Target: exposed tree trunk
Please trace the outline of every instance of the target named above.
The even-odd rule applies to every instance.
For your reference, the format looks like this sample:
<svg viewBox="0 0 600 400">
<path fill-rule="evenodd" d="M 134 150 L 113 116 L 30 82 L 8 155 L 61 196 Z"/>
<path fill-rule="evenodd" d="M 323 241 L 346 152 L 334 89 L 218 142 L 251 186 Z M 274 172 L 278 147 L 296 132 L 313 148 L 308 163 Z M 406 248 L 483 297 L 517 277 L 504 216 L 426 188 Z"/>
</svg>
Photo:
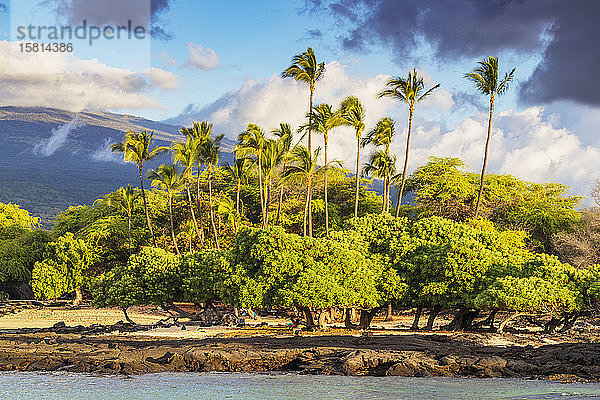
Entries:
<svg viewBox="0 0 600 400">
<path fill-rule="evenodd" d="M 272 183 L 271 176 L 269 176 L 268 181 L 265 185 L 265 225 L 264 229 L 267 229 L 269 224 L 269 214 L 270 202 L 272 187 Z"/>
<path fill-rule="evenodd" d="M 283 199 L 284 191 L 284 185 L 282 181 L 281 183 L 280 192 L 278 202 L 277 214 L 276 219 L 276 225 L 279 225 Z M 283 169 L 285 172 L 286 165 L 285 161 L 283 165 Z"/>
<path fill-rule="evenodd" d="M 559 331 L 561 333 L 567 332 L 569 330 L 573 327 L 576 321 L 579 317 L 580 313 L 576 311 L 573 311 L 573 312 L 565 314 L 564 320 L 565 320 L 564 324 Z"/>
<path fill-rule="evenodd" d="M 413 322 L 410 329 L 413 330 L 419 330 L 419 322 L 422 312 L 423 308 L 422 306 L 418 306 L 416 309 L 416 310 Z"/>
<path fill-rule="evenodd" d="M 200 175 L 201 171 L 200 166 L 200 162 L 198 162 L 197 173 L 198 171 L 197 184 L 197 200 L 198 218 L 200 221 L 200 240 L 203 248 L 205 247 L 204 244 L 204 226 L 202 213 L 201 202 L 201 198 L 200 193 L 201 195 L 200 180 Z"/>
<path fill-rule="evenodd" d="M 309 329 L 313 329 L 316 327 L 311 309 L 308 307 L 303 307 L 300 307 L 302 312 L 303 313 L 306 320 L 308 330 Z"/>
<path fill-rule="evenodd" d="M 308 212 L 309 202 L 310 188 L 308 184 L 307 185 L 307 191 L 305 205 L 304 211 L 303 228 L 303 236 L 307 237 L 307 224 Z"/>
<path fill-rule="evenodd" d="M 326 131 L 324 134 L 324 154 L 325 164 L 324 185 L 324 189 L 325 211 L 325 218 L 326 236 L 329 237 L 329 223 L 328 200 L 328 144 L 328 134 Z"/>
<path fill-rule="evenodd" d="M 236 211 L 238 214 L 239 216 L 240 212 L 240 198 L 241 182 L 239 179 L 237 182 L 236 201 Z"/>
<path fill-rule="evenodd" d="M 172 196 L 170 192 L 168 195 L 169 214 L 170 222 L 171 233 L 172 239 L 177 255 L 180 255 L 180 253 L 175 236 L 174 229 L 173 217 L 172 204 Z"/>
<path fill-rule="evenodd" d="M 387 305 L 386 309 L 386 313 L 384 321 L 388 322 L 393 320 L 393 310 L 392 305 L 391 303 Z"/>
<path fill-rule="evenodd" d="M 520 316 L 527 315 L 524 313 L 518 312 L 513 314 L 504 320 L 500 325 L 498 329 L 498 333 L 503 333 L 507 323 L 519 317 Z"/>
<path fill-rule="evenodd" d="M 128 307 L 122 306 L 121 309 L 124 314 L 124 315 L 126 322 L 133 324 L 135 324 L 135 322 L 131 320 L 127 312 Z"/>
<path fill-rule="evenodd" d="M 356 174 L 355 178 L 356 182 L 355 186 L 356 186 L 355 200 L 354 215 L 355 218 L 358 217 L 359 194 L 360 184 L 360 137 L 358 137 L 357 140 L 357 151 L 356 170 Z"/>
<path fill-rule="evenodd" d="M 128 235 L 129 249 L 129 253 L 130 257 L 132 253 L 132 242 L 131 231 L 132 219 L 131 215 L 128 215 Z"/>
<path fill-rule="evenodd" d="M 478 216 L 484 184 L 484 179 L 488 156 L 488 150 L 491 137 L 491 131 L 492 121 L 494 106 L 494 98 L 493 94 L 490 98 L 490 108 L 487 137 L 485 148 L 484 159 L 481 176 L 479 192 L 475 210 L 474 217 Z"/>
<path fill-rule="evenodd" d="M 261 207 L 261 211 L 262 219 L 261 223 L 262 229 L 265 229 L 265 207 L 263 189 L 262 168 L 262 158 L 260 153 L 259 151 L 258 160 L 259 184 L 259 192 Z"/>
<path fill-rule="evenodd" d="M 73 306 L 78 306 L 82 303 L 83 299 L 82 287 L 77 287 L 75 290 L 75 298 L 73 304 Z"/>
<path fill-rule="evenodd" d="M 212 171 L 209 171 L 209 176 L 208 180 L 209 186 L 209 203 L 210 215 L 211 223 L 215 240 L 216 248 L 218 249 L 220 248 L 219 244 L 218 235 L 214 219 L 214 215 L 212 199 Z M 208 167 L 211 168 L 213 167 Z"/>
<path fill-rule="evenodd" d="M 357 329 L 358 325 L 354 324 L 352 321 L 352 313 L 353 309 L 349 308 L 346 308 L 344 314 L 344 324 L 347 329 Z"/>
<path fill-rule="evenodd" d="M 382 307 L 377 307 L 369 310 L 365 310 L 361 309 L 360 315 L 360 319 L 358 328 L 362 330 L 367 329 L 369 328 L 373 318 L 380 311 Z"/>
<path fill-rule="evenodd" d="M 200 242 L 202 248 L 204 248 L 205 247 L 202 238 L 201 234 L 200 234 L 192 202 L 191 194 L 189 188 L 190 180 L 189 182 L 189 178 L 186 187 L 186 191 L 187 193 L 189 206 L 195 231 L 197 237 Z M 192 246 L 191 242 L 191 238 L 190 240 L 190 250 Z"/>
<path fill-rule="evenodd" d="M 443 328 L 446 330 L 459 331 L 468 330 L 472 329 L 472 325 L 473 321 L 479 314 L 479 310 L 471 310 L 468 308 L 461 308 L 450 323 Z"/>
<path fill-rule="evenodd" d="M 312 156 L 312 128 L 311 130 L 312 120 L 313 99 L 314 93 L 314 87 L 312 84 L 310 87 L 309 118 L 308 139 L 308 151 L 310 156 Z M 312 237 L 312 192 L 312 180 L 309 180 L 309 188 L 308 193 L 309 191 L 308 210 L 308 236 Z"/>
<path fill-rule="evenodd" d="M 491 331 L 495 331 L 494 323 L 495 317 L 500 309 L 493 309 L 485 320 L 479 322 L 473 325 L 474 328 L 480 328 L 488 326 L 490 330 Z"/>
<path fill-rule="evenodd" d="M 429 315 L 425 330 L 430 331 L 434 328 L 433 327 L 435 319 L 441 311 L 443 307 L 437 306 L 435 306 L 431 311 L 430 315 Z"/>
<path fill-rule="evenodd" d="M 409 112 L 409 124 L 406 147 L 404 164 L 403 168 L 401 184 L 400 189 L 398 195 L 398 202 L 396 208 L 396 217 L 400 216 L 399 215 L 400 208 L 405 184 L 407 167 L 409 155 L 410 139 L 411 138 L 412 122 L 414 110 L 414 101 L 410 103 Z"/>
<path fill-rule="evenodd" d="M 143 201 L 146 217 L 147 225 L 152 238 L 154 248 L 155 247 L 157 247 L 155 238 L 150 219 L 147 203 L 146 196 L 143 184 L 143 165 L 139 163 L 138 167 L 140 182 L 141 190 Z"/>
</svg>

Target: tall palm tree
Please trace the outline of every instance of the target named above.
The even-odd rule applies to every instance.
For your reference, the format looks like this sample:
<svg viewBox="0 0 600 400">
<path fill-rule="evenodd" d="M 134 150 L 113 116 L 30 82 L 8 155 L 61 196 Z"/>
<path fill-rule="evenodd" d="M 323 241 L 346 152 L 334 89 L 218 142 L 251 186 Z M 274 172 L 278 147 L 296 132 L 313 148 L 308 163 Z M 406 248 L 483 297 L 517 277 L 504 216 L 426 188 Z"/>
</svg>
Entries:
<svg viewBox="0 0 600 400">
<path fill-rule="evenodd" d="M 306 186 L 306 198 L 304 212 L 304 219 L 303 230 L 304 236 L 312 236 L 312 227 L 308 219 L 309 209 L 309 205 L 312 194 L 312 183 L 314 179 L 324 173 L 325 169 L 325 165 L 319 167 L 318 162 L 320 155 L 321 148 L 319 146 L 312 154 L 308 152 L 307 148 L 302 145 L 297 145 L 292 151 L 292 157 L 293 163 L 287 166 L 284 172 L 285 179 L 292 181 L 297 181 L 304 182 Z M 328 163 L 331 164 L 340 164 L 335 160 Z"/>
<path fill-rule="evenodd" d="M 494 106 L 495 98 L 500 96 L 506 92 L 514 76 L 515 67 L 509 73 L 505 73 L 504 79 L 499 80 L 499 75 L 498 58 L 491 56 L 478 62 L 479 66 L 475 68 L 472 72 L 465 74 L 466 78 L 474 83 L 478 91 L 484 95 L 489 96 L 490 103 L 488 127 L 480 185 L 474 216 L 477 217 L 479 211 L 484 182 L 484 178 L 488 156 L 488 151 L 491 135 L 491 130 Z"/>
<path fill-rule="evenodd" d="M 226 216 L 227 220 L 232 226 L 235 234 L 239 229 L 239 225 L 241 218 L 240 214 L 231 198 L 227 196 L 220 198 L 217 209 L 218 213 Z"/>
<path fill-rule="evenodd" d="M 280 163 L 282 159 L 282 154 L 279 149 L 278 142 L 272 139 L 267 139 L 263 151 L 261 162 L 261 166 L 264 182 L 264 192 L 265 214 L 263 229 L 268 229 L 269 213 L 268 215 L 271 202 L 272 184 L 273 177 L 277 167 Z"/>
<path fill-rule="evenodd" d="M 152 186 L 157 187 L 167 192 L 168 200 L 170 224 L 172 240 L 177 254 L 181 254 L 180 253 L 175 236 L 172 203 L 173 195 L 180 191 L 184 185 L 183 177 L 182 176 L 174 164 L 164 164 L 159 166 L 156 170 L 149 170 L 147 176 L 151 181 Z"/>
<path fill-rule="evenodd" d="M 222 133 L 213 138 L 209 137 L 201 146 L 201 153 L 205 163 L 206 169 L 208 173 L 209 197 L 209 206 L 211 223 L 217 249 L 220 248 L 216 226 L 214 218 L 214 214 L 212 196 L 212 184 L 214 169 L 218 166 L 219 160 L 219 153 L 222 140 L 224 136 Z"/>
<path fill-rule="evenodd" d="M 188 199 L 189 207 L 196 236 L 202 247 L 204 247 L 204 232 L 199 230 L 197 220 L 195 214 L 191 196 L 190 188 L 192 180 L 194 166 L 197 164 L 199 139 L 188 136 L 185 142 L 175 142 L 172 146 L 173 159 L 177 163 L 181 164 L 184 169 L 182 173 L 186 183 L 185 187 Z"/>
<path fill-rule="evenodd" d="M 284 172 L 291 154 L 293 137 L 293 132 L 290 125 L 286 123 L 281 123 L 279 127 L 270 132 L 277 137 L 277 143 L 280 159 L 283 165 Z M 280 221 L 281 210 L 283 201 L 284 187 L 284 183 L 281 179 L 276 220 L 276 224 L 278 225 Z"/>
<path fill-rule="evenodd" d="M 375 127 L 370 131 L 367 134 L 361 143 L 362 146 L 371 145 L 377 147 L 384 147 L 385 149 L 384 153 L 387 158 L 390 154 L 390 145 L 393 139 L 395 132 L 395 123 L 390 117 L 384 117 L 377 122 Z M 392 203 L 388 201 L 390 197 L 389 188 L 390 190 L 390 177 L 387 176 L 383 178 L 384 180 L 384 206 L 389 209 Z"/>
<path fill-rule="evenodd" d="M 143 165 L 144 163 L 155 159 L 162 154 L 168 151 L 168 147 L 162 146 L 151 149 L 151 142 L 155 131 L 150 132 L 143 130 L 140 132 L 127 132 L 123 141 L 110 146 L 111 151 L 124 154 L 124 161 L 137 164 L 141 190 L 148 228 L 151 235 L 154 247 L 156 247 L 156 239 L 151 224 L 143 182 Z"/>
<path fill-rule="evenodd" d="M 310 119 L 313 108 L 313 100 L 316 84 L 324 75 L 325 71 L 325 62 L 318 63 L 313 49 L 308 46 L 306 52 L 294 55 L 291 60 L 290 66 L 283 71 L 281 75 L 282 78 L 291 78 L 298 82 L 302 82 L 309 86 L 309 106 L 308 111 L 309 125 L 312 124 Z M 309 127 L 308 134 L 308 153 L 312 155 L 312 132 Z M 309 204 L 309 224 L 312 230 L 312 201 Z"/>
<path fill-rule="evenodd" d="M 357 141 L 356 172 L 355 176 L 356 182 L 354 216 L 358 218 L 359 191 L 360 187 L 360 153 L 362 134 L 365 128 L 365 124 L 364 121 L 366 117 L 364 108 L 360 102 L 359 99 L 353 96 L 349 96 L 343 100 L 340 106 L 341 114 L 344 125 L 350 126 L 354 128 Z"/>
<path fill-rule="evenodd" d="M 247 129 L 238 135 L 238 143 L 234 149 L 237 157 L 254 157 L 257 164 L 259 179 L 259 194 L 261 206 L 262 220 L 262 226 L 265 227 L 266 219 L 265 197 L 263 191 L 263 187 L 262 158 L 266 147 L 267 139 L 264 132 L 260 126 L 250 123 L 252 124 L 248 124 Z"/>
<path fill-rule="evenodd" d="M 194 121 L 191 128 L 181 128 L 180 132 L 189 138 L 193 138 L 196 142 L 195 147 L 196 151 L 197 177 L 198 178 L 196 182 L 197 206 L 198 217 L 200 221 L 200 231 L 203 236 L 204 229 L 203 225 L 201 201 L 201 188 L 200 173 L 203 161 L 202 155 L 201 153 L 203 144 L 207 141 L 212 134 L 213 129 L 213 125 L 205 120 L 201 122 Z"/>
<path fill-rule="evenodd" d="M 396 173 L 395 162 L 396 164 L 396 156 L 387 154 L 384 150 L 379 150 L 371 154 L 369 161 L 363 169 L 363 173 L 368 176 L 384 180 L 384 198 L 382 208 L 382 214 L 389 210 L 390 199 L 389 194 L 392 176 Z"/>
<path fill-rule="evenodd" d="M 330 104 L 323 103 L 316 106 L 312 110 L 309 124 L 303 126 L 302 129 L 308 128 L 309 131 L 313 130 L 322 134 L 324 138 L 324 165 L 325 169 L 324 176 L 324 191 L 325 213 L 325 219 L 326 235 L 329 236 L 329 223 L 328 200 L 328 136 L 331 130 L 336 127 L 341 126 L 344 122 L 339 111 L 334 111 Z M 309 209 L 311 208 L 309 203 Z"/>
<path fill-rule="evenodd" d="M 132 219 L 134 203 L 139 194 L 131 185 L 127 185 L 127 187 L 122 187 L 118 189 L 116 193 L 116 197 L 110 197 L 108 200 L 108 205 L 115 207 L 124 212 L 125 212 L 128 218 L 128 231 L 129 253 L 131 256 L 132 252 L 132 239 L 131 235 Z"/>
<path fill-rule="evenodd" d="M 413 69 L 413 73 L 409 72 L 406 79 L 398 76 L 389 80 L 386 84 L 386 88 L 378 94 L 378 98 L 385 97 L 390 97 L 399 100 L 409 105 L 409 121 L 405 157 L 400 188 L 398 195 L 398 201 L 396 209 L 396 217 L 398 217 L 406 179 L 406 172 L 407 168 L 414 110 L 415 103 L 418 103 L 430 95 L 435 90 L 439 88 L 440 84 L 436 84 L 425 92 L 423 78 L 418 75 L 416 69 Z"/>
<path fill-rule="evenodd" d="M 247 182 L 250 173 L 250 169 L 252 165 L 251 160 L 247 158 L 237 158 L 231 166 L 228 162 L 223 168 L 224 172 L 232 179 L 236 182 L 236 197 L 235 208 L 237 213 L 240 214 L 240 197 L 241 185 L 243 182 Z"/>
</svg>

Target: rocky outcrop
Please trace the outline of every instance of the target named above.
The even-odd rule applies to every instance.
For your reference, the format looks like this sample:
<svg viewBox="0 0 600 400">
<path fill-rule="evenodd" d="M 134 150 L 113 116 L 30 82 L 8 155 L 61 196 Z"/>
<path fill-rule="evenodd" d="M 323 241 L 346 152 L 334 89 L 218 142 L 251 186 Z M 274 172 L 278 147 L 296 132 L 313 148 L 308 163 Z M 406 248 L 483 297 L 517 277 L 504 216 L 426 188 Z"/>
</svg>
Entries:
<svg viewBox="0 0 600 400">
<path fill-rule="evenodd" d="M 532 346 L 484 346 L 485 335 L 457 334 L 452 336 L 440 335 L 378 335 L 365 337 L 349 336 L 273 336 L 195 339 L 147 339 L 122 335 L 88 335 L 37 332 L 29 334 L 0 334 L 0 370 L 35 371 L 33 370 L 133 374 L 170 371 L 220 371 L 229 372 L 252 371 L 295 371 L 308 374 L 319 374 L 413 376 L 419 377 L 436 376 L 515 377 L 568 380 L 596 381 L 600 379 L 600 343 L 567 343 Z"/>
</svg>

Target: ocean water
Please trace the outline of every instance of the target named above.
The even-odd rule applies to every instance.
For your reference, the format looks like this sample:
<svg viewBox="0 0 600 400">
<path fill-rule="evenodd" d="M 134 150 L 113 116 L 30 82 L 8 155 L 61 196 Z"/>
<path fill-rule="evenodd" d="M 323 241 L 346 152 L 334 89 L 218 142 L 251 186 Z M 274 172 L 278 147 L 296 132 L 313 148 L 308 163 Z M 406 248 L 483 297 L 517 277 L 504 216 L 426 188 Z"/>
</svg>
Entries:
<svg viewBox="0 0 600 400">
<path fill-rule="evenodd" d="M 348 399 L 408 399 L 412 400 L 433 399 L 600 399 L 600 384 L 587 384 L 575 383 L 563 384 L 555 382 L 503 379 L 368 377 L 314 376 L 291 374 L 202 373 L 163 373 L 128 377 L 59 373 L 0 373 L 0 399 L 55 400 L 78 399 L 86 400 L 157 399 L 280 399 L 284 400 L 307 399 L 343 400 Z"/>
</svg>

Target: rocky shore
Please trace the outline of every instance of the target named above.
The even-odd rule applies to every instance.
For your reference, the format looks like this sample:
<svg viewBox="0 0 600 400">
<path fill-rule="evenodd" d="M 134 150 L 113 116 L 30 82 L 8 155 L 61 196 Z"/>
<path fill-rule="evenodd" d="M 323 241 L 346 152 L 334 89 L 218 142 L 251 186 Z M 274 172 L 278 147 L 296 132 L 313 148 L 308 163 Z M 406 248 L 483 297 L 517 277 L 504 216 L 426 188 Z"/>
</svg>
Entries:
<svg viewBox="0 0 600 400">
<path fill-rule="evenodd" d="M 144 335 L 124 332 L 137 330 L 117 326 L 110 329 L 82 330 L 58 327 L 54 329 L 0 332 L 0 371 L 59 371 L 118 374 L 135 374 L 161 372 L 210 371 L 236 372 L 243 371 L 292 371 L 307 374 L 373 375 L 380 376 L 458 376 L 527 378 L 569 381 L 600 381 L 600 343 L 592 337 L 558 335 L 554 336 L 476 334 L 470 333 L 436 334 L 406 333 L 400 334 L 383 332 L 351 335 L 342 330 L 319 334 L 292 335 L 290 330 L 269 328 L 232 330 L 226 336 L 200 338 L 154 337 L 147 331 Z"/>
</svg>

